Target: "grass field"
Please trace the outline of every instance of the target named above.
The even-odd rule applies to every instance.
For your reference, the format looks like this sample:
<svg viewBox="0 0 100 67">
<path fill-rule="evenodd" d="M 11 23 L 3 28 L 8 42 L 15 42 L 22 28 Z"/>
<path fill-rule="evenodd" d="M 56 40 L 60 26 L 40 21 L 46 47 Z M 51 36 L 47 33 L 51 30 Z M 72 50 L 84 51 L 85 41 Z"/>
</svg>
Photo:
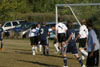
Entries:
<svg viewBox="0 0 100 67">
<path fill-rule="evenodd" d="M 62 67 L 63 65 L 63 59 L 59 53 L 57 54 L 54 53 L 55 50 L 52 44 L 53 41 L 50 40 L 49 42 L 50 48 L 50 55 L 48 56 L 43 56 L 42 53 L 38 52 L 36 56 L 33 56 L 31 50 L 30 41 L 27 39 L 23 40 L 19 39 L 21 40 L 16 40 L 10 39 L 12 40 L 8 39 L 4 39 L 4 51 L 1 51 L 0 49 L 0 67 Z M 68 59 L 68 66 L 71 67 L 81 67 L 79 63 L 74 57 L 74 56 L 71 55 L 73 54 L 69 54 L 67 55 Z M 85 62 L 86 60 L 83 61 L 85 65 Z M 98 66 L 100 67 L 100 65 Z"/>
</svg>

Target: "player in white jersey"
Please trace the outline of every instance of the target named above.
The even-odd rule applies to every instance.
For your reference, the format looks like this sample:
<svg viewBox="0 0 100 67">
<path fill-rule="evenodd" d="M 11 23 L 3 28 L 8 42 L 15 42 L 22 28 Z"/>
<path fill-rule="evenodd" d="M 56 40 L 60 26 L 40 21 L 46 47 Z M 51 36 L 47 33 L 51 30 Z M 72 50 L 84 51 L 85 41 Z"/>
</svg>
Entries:
<svg viewBox="0 0 100 67">
<path fill-rule="evenodd" d="M 41 53 L 42 49 L 42 45 L 40 43 L 40 36 L 41 35 L 37 35 L 37 44 L 38 44 L 36 48 L 39 47 L 39 50 Z M 39 24 L 38 22 L 36 29 L 38 33 L 39 34 L 39 30 L 41 26 L 40 22 Z"/>
<path fill-rule="evenodd" d="M 58 25 L 57 23 L 55 29 L 56 27 L 56 34 L 57 40 L 61 45 L 61 47 L 62 48 L 62 42 L 66 41 L 65 40 L 65 34 L 67 30 L 68 29 L 64 23 L 62 23 L 62 18 L 60 16 L 58 19 Z M 61 50 L 61 54 L 62 53 L 62 49 Z"/>
<path fill-rule="evenodd" d="M 37 34 L 36 26 L 33 25 L 31 30 L 30 31 L 29 35 L 30 39 L 30 41 L 32 48 L 32 54 L 35 55 L 35 46 L 37 42 L 37 36 L 36 38 Z"/>
<path fill-rule="evenodd" d="M 85 58 L 84 56 L 88 56 L 88 54 L 84 49 L 86 46 L 88 34 L 88 30 L 85 24 L 85 19 L 82 19 L 81 22 L 81 24 L 78 36 L 76 38 L 77 41 L 77 38 L 81 38 L 79 40 L 79 49 L 81 52 L 82 56 L 82 60 L 86 59 Z"/>
</svg>

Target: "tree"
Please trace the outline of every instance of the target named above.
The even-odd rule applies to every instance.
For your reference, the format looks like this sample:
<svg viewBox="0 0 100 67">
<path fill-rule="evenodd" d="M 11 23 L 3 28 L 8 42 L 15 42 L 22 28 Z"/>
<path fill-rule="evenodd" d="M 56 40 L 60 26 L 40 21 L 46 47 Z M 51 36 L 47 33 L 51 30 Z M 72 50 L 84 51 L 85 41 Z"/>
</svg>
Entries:
<svg viewBox="0 0 100 67">
<path fill-rule="evenodd" d="M 5 21 L 6 20 L 10 17 L 9 12 L 13 11 L 14 9 L 15 11 L 16 6 L 17 8 L 16 1 L 16 0 L 11 1 L 13 0 L 9 1 L 11 0 L 3 0 L 2 2 L 1 0 L 0 9 L 0 15 L 1 21 Z"/>
</svg>

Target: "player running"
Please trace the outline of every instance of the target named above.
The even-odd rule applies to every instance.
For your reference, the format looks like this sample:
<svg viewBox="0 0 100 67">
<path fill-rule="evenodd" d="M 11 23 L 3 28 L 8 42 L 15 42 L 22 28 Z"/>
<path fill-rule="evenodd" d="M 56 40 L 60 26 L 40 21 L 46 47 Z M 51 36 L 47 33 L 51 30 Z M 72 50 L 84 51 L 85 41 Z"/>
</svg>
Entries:
<svg viewBox="0 0 100 67">
<path fill-rule="evenodd" d="M 40 43 L 40 35 L 37 35 L 37 43 L 36 50 L 38 46 L 39 48 L 40 53 L 42 50 L 42 45 Z M 40 22 L 39 24 L 38 22 L 36 29 L 38 34 L 39 34 L 39 30 L 41 26 Z"/>
<path fill-rule="evenodd" d="M 62 42 L 65 41 L 65 34 L 67 30 L 67 28 L 65 24 L 63 23 L 62 22 L 62 18 L 60 16 L 58 19 L 58 24 L 56 24 L 56 37 L 57 41 L 61 44 L 61 54 L 62 52 Z"/>
<path fill-rule="evenodd" d="M 53 44 L 56 50 L 55 54 L 56 53 L 58 53 L 59 52 L 59 48 L 57 40 L 55 37 L 55 35 L 54 35 L 53 35 L 54 39 L 54 40 Z M 51 26 L 52 32 L 54 34 L 55 34 L 55 26 L 53 25 Z"/>
<path fill-rule="evenodd" d="M 44 20 L 42 23 L 42 27 L 41 25 L 39 32 L 40 36 L 40 42 L 41 40 L 40 44 L 42 44 L 43 48 L 43 55 L 46 55 L 44 54 L 49 55 L 49 51 L 48 42 L 47 35 L 49 34 L 48 29 L 48 27 L 46 27 L 46 24 Z M 46 47 L 46 51 L 45 49 Z M 45 52 L 46 52 L 46 53 L 45 54 Z"/>
<path fill-rule="evenodd" d="M 85 67 L 85 65 L 83 64 L 82 59 L 79 57 L 79 55 L 78 55 L 78 51 L 76 46 L 76 43 L 75 43 L 75 31 L 72 28 L 73 27 L 73 24 L 72 21 L 68 21 L 67 25 L 68 25 L 68 31 L 67 32 L 66 38 L 67 40 L 66 40 L 66 44 L 65 44 L 65 42 L 62 43 L 63 44 L 63 54 L 62 54 L 64 58 L 64 67 L 68 67 L 68 65 L 67 65 L 66 51 L 68 53 L 71 52 L 76 57 L 80 64 L 81 64 L 81 67 Z M 67 44 L 67 45 L 66 45 Z"/>
<path fill-rule="evenodd" d="M 1 23 L 0 25 L 0 36 L 1 46 L 1 50 L 3 50 L 3 30 L 1 26 Z"/>
<path fill-rule="evenodd" d="M 35 47 L 37 42 L 37 35 L 36 26 L 33 25 L 31 30 L 30 31 L 29 35 L 32 48 L 32 55 L 36 55 Z"/>
<path fill-rule="evenodd" d="M 82 60 L 86 59 L 85 58 L 84 56 L 88 56 L 88 54 L 84 49 L 87 43 L 88 31 L 88 30 L 85 24 L 85 19 L 82 19 L 81 21 L 81 25 L 79 33 L 75 40 L 78 40 L 76 39 L 80 38 L 79 41 L 79 49 L 81 52 L 82 56 Z"/>
</svg>

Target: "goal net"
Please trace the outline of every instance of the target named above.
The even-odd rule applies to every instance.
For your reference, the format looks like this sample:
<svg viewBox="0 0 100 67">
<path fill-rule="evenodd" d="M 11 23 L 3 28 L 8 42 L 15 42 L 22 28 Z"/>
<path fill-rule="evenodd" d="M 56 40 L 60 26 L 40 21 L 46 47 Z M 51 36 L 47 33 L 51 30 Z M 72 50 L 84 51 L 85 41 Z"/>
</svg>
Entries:
<svg viewBox="0 0 100 67">
<path fill-rule="evenodd" d="M 64 19 L 64 22 L 68 21 L 66 20 L 71 20 L 75 22 L 76 22 L 80 23 L 78 24 L 81 25 L 80 22 L 81 19 L 84 18 L 87 20 L 90 19 L 92 19 L 94 23 L 94 27 L 100 41 L 100 3 L 89 3 L 85 4 L 57 4 L 55 5 L 56 15 L 56 23 L 58 23 L 58 19 L 57 21 L 59 15 L 60 16 Z"/>
</svg>

